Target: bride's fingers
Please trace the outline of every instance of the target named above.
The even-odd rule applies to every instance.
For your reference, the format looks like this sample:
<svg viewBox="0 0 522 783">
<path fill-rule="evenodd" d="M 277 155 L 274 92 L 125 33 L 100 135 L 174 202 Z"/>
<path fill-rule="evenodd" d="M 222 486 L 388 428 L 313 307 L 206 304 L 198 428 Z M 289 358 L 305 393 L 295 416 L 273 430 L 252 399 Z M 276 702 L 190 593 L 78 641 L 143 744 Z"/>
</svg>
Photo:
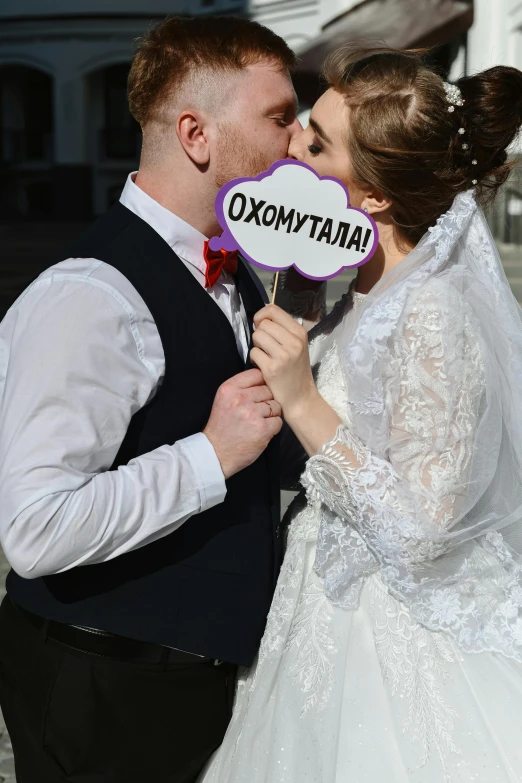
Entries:
<svg viewBox="0 0 522 783">
<path fill-rule="evenodd" d="M 252 340 L 255 346 L 263 351 L 272 358 L 279 355 L 282 349 L 282 345 L 265 330 L 257 330 L 253 333 Z"/>
<path fill-rule="evenodd" d="M 269 362 L 269 358 L 267 354 L 260 348 L 255 347 L 251 349 L 249 356 L 251 363 L 256 367 L 262 372 L 267 368 L 267 362 Z"/>
<path fill-rule="evenodd" d="M 254 315 L 254 323 L 257 329 L 262 321 L 265 319 L 275 322 L 285 327 L 294 334 L 299 335 L 304 327 L 299 324 L 286 312 L 276 305 L 268 305 Z"/>
<path fill-rule="evenodd" d="M 266 332 L 277 341 L 280 345 L 287 346 L 292 346 L 296 345 L 296 341 L 299 339 L 294 332 L 290 332 L 288 328 L 274 321 L 264 319 L 260 324 L 255 333 Z M 299 341 L 299 345 L 301 345 L 301 341 Z"/>
</svg>

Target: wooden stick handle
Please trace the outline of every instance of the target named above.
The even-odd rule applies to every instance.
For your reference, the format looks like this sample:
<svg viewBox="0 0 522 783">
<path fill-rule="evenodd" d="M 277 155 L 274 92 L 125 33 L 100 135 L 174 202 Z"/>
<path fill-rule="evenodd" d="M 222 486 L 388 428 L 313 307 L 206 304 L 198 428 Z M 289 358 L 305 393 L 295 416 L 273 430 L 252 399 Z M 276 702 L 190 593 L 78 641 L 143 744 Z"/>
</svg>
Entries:
<svg viewBox="0 0 522 783">
<path fill-rule="evenodd" d="M 279 278 L 279 271 L 277 271 L 274 282 L 272 299 L 271 304 L 274 304 L 277 291 L 278 282 Z"/>
</svg>

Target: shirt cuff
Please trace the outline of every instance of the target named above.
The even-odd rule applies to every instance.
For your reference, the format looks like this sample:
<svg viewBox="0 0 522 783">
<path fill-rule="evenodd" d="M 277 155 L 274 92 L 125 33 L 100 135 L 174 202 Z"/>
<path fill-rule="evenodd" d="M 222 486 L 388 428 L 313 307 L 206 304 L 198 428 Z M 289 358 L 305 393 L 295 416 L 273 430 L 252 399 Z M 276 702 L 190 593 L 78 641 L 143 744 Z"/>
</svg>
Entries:
<svg viewBox="0 0 522 783">
<path fill-rule="evenodd" d="M 182 447 L 190 463 L 198 482 L 201 501 L 200 513 L 224 501 L 227 491 L 223 472 L 214 448 L 204 433 L 198 433 L 181 440 L 176 443 Z"/>
</svg>

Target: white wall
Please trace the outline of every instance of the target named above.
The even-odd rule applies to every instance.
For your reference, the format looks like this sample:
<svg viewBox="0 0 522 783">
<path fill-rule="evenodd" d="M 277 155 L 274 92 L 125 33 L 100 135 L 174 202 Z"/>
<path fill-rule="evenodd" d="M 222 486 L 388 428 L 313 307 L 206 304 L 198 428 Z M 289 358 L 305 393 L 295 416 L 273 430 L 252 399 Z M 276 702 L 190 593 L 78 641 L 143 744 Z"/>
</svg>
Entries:
<svg viewBox="0 0 522 783">
<path fill-rule="evenodd" d="M 522 68 L 522 0 L 516 0 L 485 0 L 475 0 L 475 22 L 469 33 L 468 46 L 468 72 L 474 73 L 494 65 L 502 64 Z"/>
<path fill-rule="evenodd" d="M 522 0 L 475 0 L 475 21 L 468 35 L 468 46 L 467 59 L 468 73 L 472 74 L 496 65 L 508 65 L 522 69 Z M 518 140 L 517 151 L 522 152 L 522 141 Z"/>
<path fill-rule="evenodd" d="M 286 40 L 289 45 L 298 53 L 310 41 L 319 35 L 324 25 L 341 15 L 360 2 L 359 0 L 248 0 L 248 11 L 252 18 L 271 29 Z"/>
</svg>

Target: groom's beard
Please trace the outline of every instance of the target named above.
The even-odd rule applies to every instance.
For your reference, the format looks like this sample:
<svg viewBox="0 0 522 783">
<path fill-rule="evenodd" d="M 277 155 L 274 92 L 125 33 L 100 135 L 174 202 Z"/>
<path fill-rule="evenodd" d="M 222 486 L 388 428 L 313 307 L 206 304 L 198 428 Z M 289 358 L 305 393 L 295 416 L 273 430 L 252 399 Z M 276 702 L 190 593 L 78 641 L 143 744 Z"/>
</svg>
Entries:
<svg viewBox="0 0 522 783">
<path fill-rule="evenodd" d="M 274 157 L 253 148 L 240 132 L 232 126 L 221 126 L 217 147 L 216 184 L 218 189 L 231 180 L 240 177 L 255 177 L 262 172 L 268 169 L 275 161 Z"/>
</svg>

